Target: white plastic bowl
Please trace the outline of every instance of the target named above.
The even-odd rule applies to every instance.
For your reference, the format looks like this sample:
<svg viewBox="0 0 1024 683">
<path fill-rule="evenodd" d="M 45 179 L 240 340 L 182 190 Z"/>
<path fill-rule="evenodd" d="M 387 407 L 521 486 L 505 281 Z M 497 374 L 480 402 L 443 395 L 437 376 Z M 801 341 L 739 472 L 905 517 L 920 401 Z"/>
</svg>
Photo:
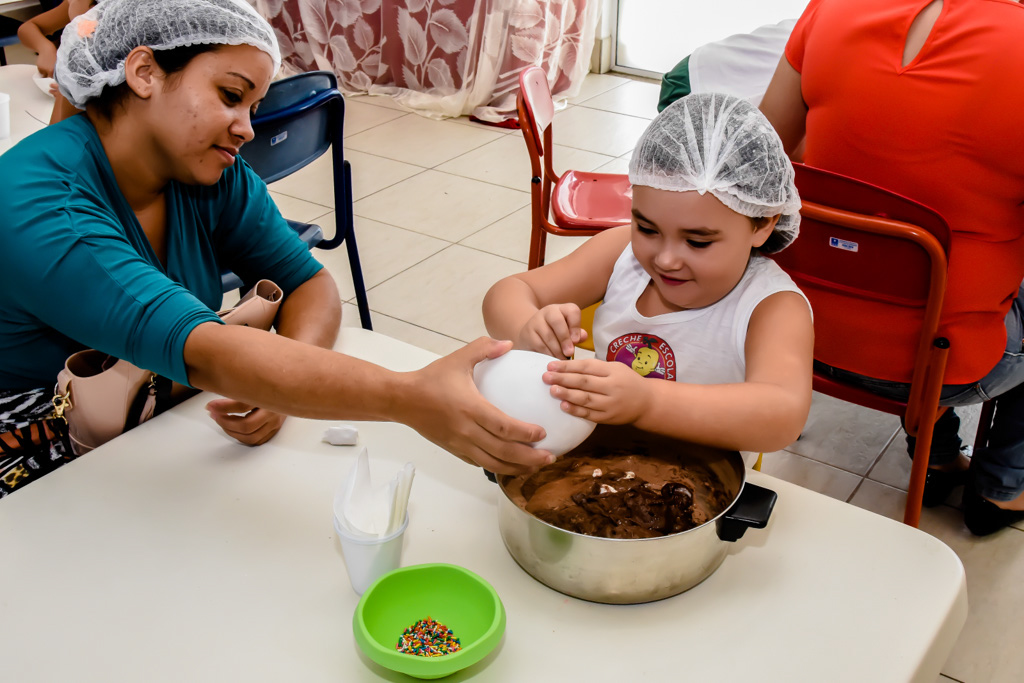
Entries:
<svg viewBox="0 0 1024 683">
<path fill-rule="evenodd" d="M 33 76 L 33 80 L 39 89 L 45 94 L 49 96 L 52 96 L 50 92 L 50 86 L 56 83 L 54 79 L 41 76 L 37 74 L 38 75 Z"/>
</svg>

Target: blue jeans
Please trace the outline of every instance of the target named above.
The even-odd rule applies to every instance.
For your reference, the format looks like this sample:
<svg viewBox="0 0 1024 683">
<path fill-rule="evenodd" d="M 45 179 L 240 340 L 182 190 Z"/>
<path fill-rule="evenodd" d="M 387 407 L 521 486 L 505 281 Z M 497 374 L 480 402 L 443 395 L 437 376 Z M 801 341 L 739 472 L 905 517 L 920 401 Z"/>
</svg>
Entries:
<svg viewBox="0 0 1024 683">
<path fill-rule="evenodd" d="M 971 467 L 975 488 L 981 495 L 991 500 L 1006 501 L 1016 498 L 1024 489 L 1024 286 L 1005 317 L 1007 341 L 1003 357 L 984 378 L 969 384 L 943 386 L 939 404 L 952 407 L 976 404 L 995 398 L 995 410 L 987 446 L 974 451 Z M 960 420 L 953 410 L 948 410 L 936 421 L 929 463 L 936 466 L 954 462 L 962 444 L 958 434 Z M 846 382 L 854 383 L 876 394 L 904 401 L 909 397 L 910 384 L 874 379 L 815 362 L 815 370 Z M 908 450 L 912 457 L 917 439 L 907 436 Z"/>
</svg>

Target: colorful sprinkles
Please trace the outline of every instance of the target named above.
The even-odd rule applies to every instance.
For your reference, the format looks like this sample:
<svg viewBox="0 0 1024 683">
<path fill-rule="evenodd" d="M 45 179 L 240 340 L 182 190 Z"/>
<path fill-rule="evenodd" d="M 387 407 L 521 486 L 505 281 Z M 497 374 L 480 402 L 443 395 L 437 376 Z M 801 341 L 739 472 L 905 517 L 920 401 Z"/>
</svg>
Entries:
<svg viewBox="0 0 1024 683">
<path fill-rule="evenodd" d="M 437 657 L 458 652 L 461 648 L 461 644 L 448 627 L 428 617 L 425 619 L 421 619 L 405 630 L 399 639 L 396 648 L 399 652 L 418 656 Z"/>
</svg>

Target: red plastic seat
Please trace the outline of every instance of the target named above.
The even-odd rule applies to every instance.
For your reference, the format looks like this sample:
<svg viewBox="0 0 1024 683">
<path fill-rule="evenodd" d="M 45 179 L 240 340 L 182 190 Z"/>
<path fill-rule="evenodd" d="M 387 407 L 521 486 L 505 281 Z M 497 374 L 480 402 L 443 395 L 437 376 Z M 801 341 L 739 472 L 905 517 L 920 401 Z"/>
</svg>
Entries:
<svg viewBox="0 0 1024 683">
<path fill-rule="evenodd" d="M 552 122 L 554 115 L 554 104 L 544 71 L 538 67 L 529 67 L 520 74 L 520 86 L 517 102 L 520 126 L 527 144 L 531 162 L 532 232 L 528 267 L 532 269 L 544 264 L 546 234 L 581 236 L 593 235 L 607 228 L 630 224 L 632 190 L 626 175 L 568 171 L 560 175 L 554 172 L 552 158 Z"/>
<path fill-rule="evenodd" d="M 815 335 L 814 359 L 825 364 L 870 377 L 880 377 L 879 361 L 885 358 L 885 366 L 901 368 L 900 375 L 881 378 L 912 384 L 909 399 L 905 403 L 879 396 L 864 389 L 815 372 L 813 389 L 842 400 L 904 417 L 907 433 L 917 436 L 916 454 L 929 454 L 934 423 L 942 410 L 938 404 L 950 342 L 940 335 L 940 314 L 945 293 L 950 230 L 944 219 L 932 209 L 900 195 L 848 177 L 795 163 L 796 182 L 802 201 L 800 235 L 787 249 L 773 256 L 807 296 L 813 306 Z M 914 457 L 903 522 L 916 527 L 919 521 L 928 458 Z"/>
</svg>

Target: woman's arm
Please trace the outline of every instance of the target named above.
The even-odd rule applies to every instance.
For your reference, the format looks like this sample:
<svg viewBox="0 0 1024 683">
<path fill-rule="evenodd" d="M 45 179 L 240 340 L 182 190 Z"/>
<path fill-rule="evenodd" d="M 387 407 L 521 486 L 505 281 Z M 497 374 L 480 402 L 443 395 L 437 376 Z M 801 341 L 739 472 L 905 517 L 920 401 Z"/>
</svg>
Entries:
<svg viewBox="0 0 1024 683">
<path fill-rule="evenodd" d="M 544 437 L 544 429 L 509 418 L 482 398 L 473 383 L 472 372 L 477 362 L 499 356 L 510 348 L 510 344 L 482 338 L 416 372 L 397 373 L 345 355 L 252 328 L 212 323 L 198 324 L 187 337 L 184 352 L 191 385 L 276 412 L 317 419 L 387 420 L 407 424 L 425 437 L 459 457 L 499 473 L 518 473 L 532 470 L 554 459 L 550 453 L 527 445 Z"/>
<path fill-rule="evenodd" d="M 488 332 L 496 338 L 513 340 L 515 347 L 551 354 L 557 357 L 571 357 L 573 344 L 583 340 L 580 331 L 580 309 L 600 301 L 604 294 L 616 260 L 630 239 L 630 226 L 624 226 L 599 233 L 566 257 L 543 267 L 506 277 L 491 287 L 484 299 L 483 313 Z"/>
<path fill-rule="evenodd" d="M 745 382 L 736 384 L 704 385 L 645 379 L 624 364 L 596 361 L 557 361 L 550 364 L 544 380 L 553 385 L 551 395 L 563 400 L 563 409 L 572 414 L 600 422 L 631 423 L 642 429 L 682 439 L 731 449 L 767 452 L 782 449 L 798 437 L 808 415 L 811 397 L 813 334 L 810 312 L 804 299 L 794 292 L 779 292 L 767 298 L 757 306 L 750 319 L 745 345 L 746 365 Z"/>
<path fill-rule="evenodd" d="M 322 269 L 293 291 L 282 303 L 275 324 L 277 334 L 302 342 L 327 349 L 332 348 L 337 338 L 341 322 L 341 303 L 335 282 L 326 269 Z M 249 445 L 260 445 L 274 436 L 283 425 L 286 415 L 232 399 L 219 399 L 208 402 L 206 406 L 212 419 L 228 434 L 242 443 Z"/>
<path fill-rule="evenodd" d="M 44 76 L 52 78 L 56 59 L 56 48 L 48 37 L 68 24 L 69 20 L 67 0 L 63 0 L 57 7 L 42 13 L 24 22 L 18 29 L 18 37 L 20 42 L 30 49 L 38 53 L 36 64 L 38 70 Z"/>
<path fill-rule="evenodd" d="M 790 64 L 785 55 L 783 55 L 759 107 L 762 112 L 772 125 L 783 142 L 785 151 L 794 159 L 797 155 L 802 156 L 802 142 L 804 138 L 807 112 L 808 108 L 803 99 L 801 87 L 801 74 Z"/>
</svg>

